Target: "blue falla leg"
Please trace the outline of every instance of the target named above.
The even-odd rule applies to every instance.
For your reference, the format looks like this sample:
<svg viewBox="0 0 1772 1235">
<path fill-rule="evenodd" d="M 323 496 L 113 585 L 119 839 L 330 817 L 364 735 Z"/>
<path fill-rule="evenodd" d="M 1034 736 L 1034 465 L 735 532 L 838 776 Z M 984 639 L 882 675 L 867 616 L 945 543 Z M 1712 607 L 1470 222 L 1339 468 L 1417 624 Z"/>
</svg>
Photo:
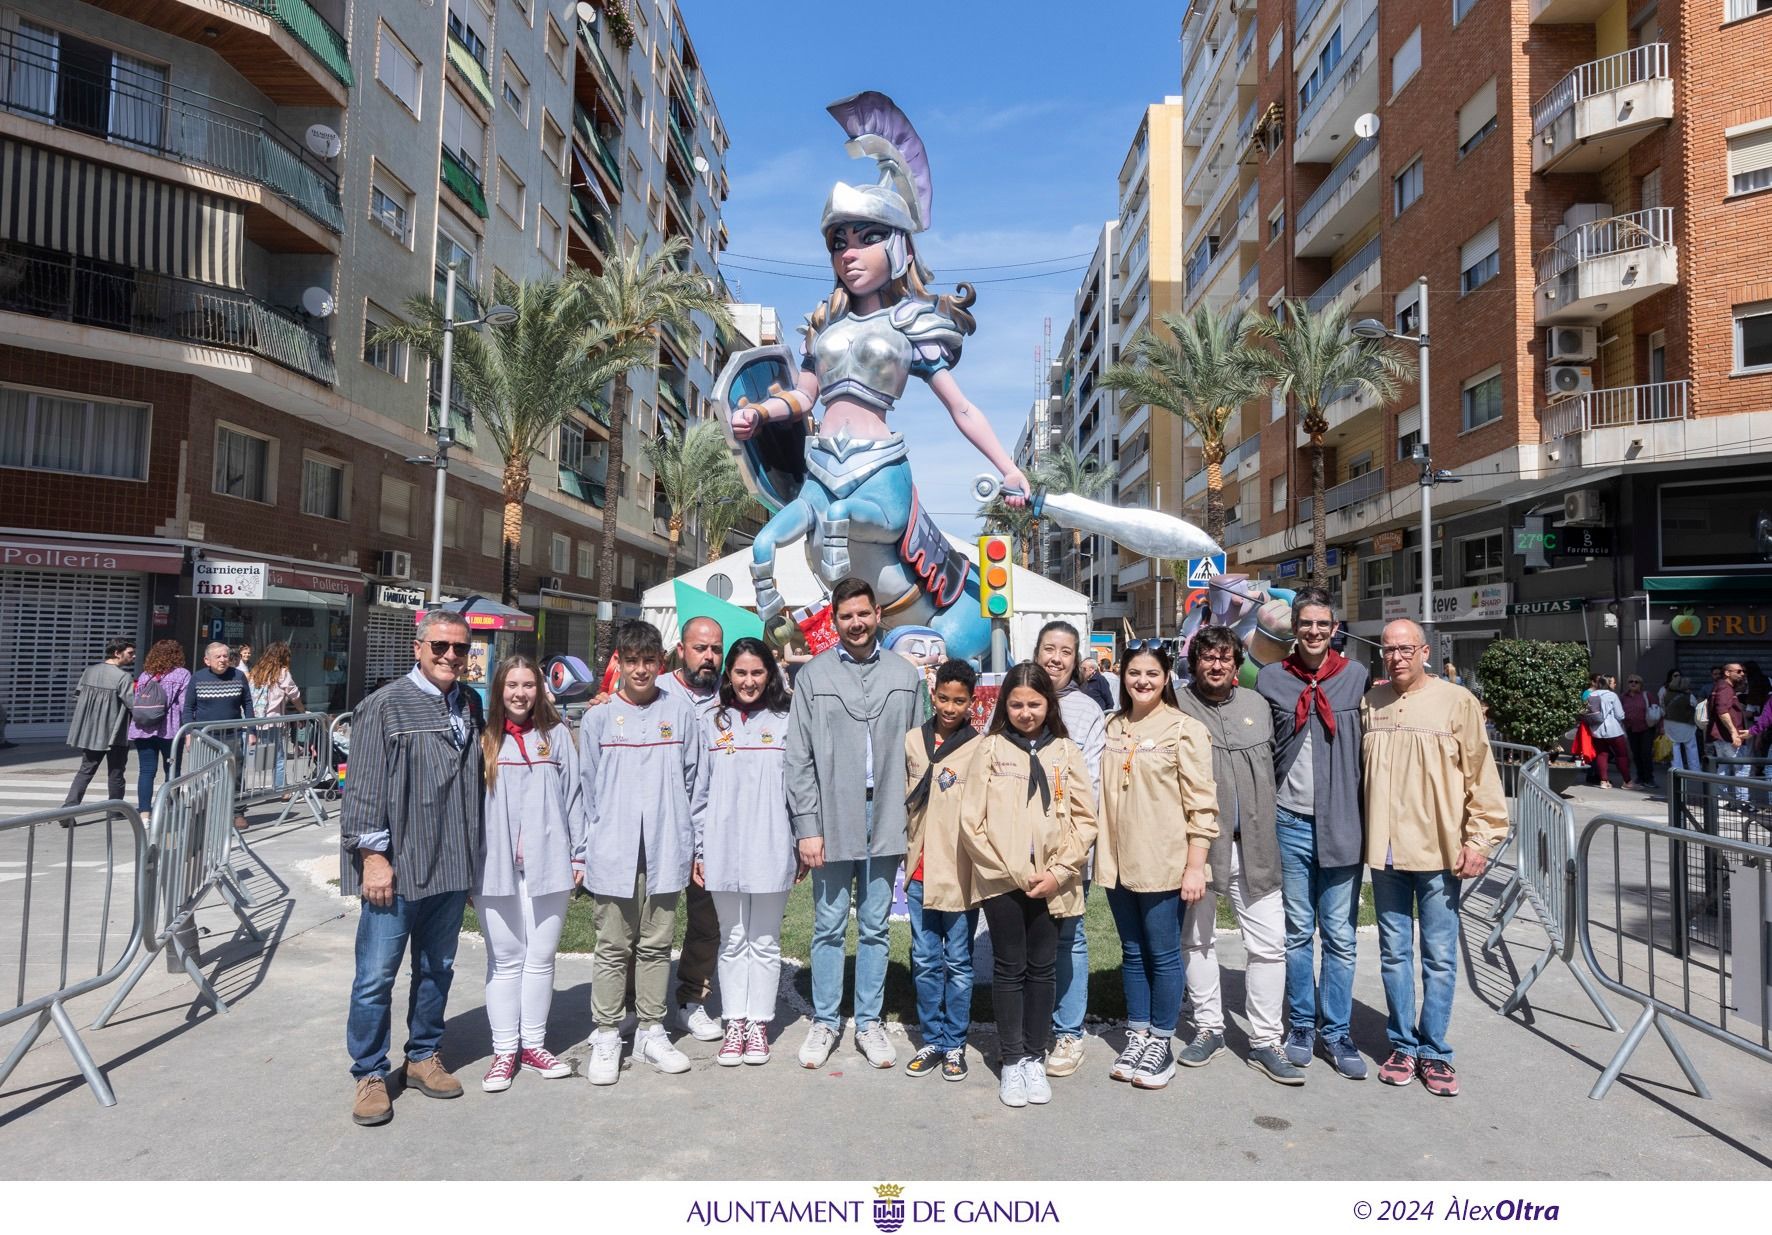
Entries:
<svg viewBox="0 0 1772 1235">
<path fill-rule="evenodd" d="M 928 620 L 927 625 L 942 635 L 949 656 L 976 661 L 987 653 L 990 645 L 991 622 L 981 614 L 977 571 L 974 567 L 968 574 L 964 594 L 952 606 Z"/>
<path fill-rule="evenodd" d="M 775 566 L 778 546 L 799 540 L 812 528 L 815 512 L 802 498 L 784 505 L 760 530 L 752 545 L 752 571 L 758 614 L 765 627 L 783 611 L 784 603 L 775 583 Z"/>
</svg>

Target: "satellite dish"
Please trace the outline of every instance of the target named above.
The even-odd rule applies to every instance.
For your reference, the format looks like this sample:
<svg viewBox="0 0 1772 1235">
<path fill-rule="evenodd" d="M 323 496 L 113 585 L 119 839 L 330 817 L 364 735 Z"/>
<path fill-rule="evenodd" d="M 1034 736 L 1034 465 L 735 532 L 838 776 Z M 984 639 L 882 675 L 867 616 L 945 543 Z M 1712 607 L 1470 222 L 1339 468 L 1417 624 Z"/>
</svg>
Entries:
<svg viewBox="0 0 1772 1235">
<path fill-rule="evenodd" d="M 308 127 L 306 131 L 306 146 L 316 155 L 329 160 L 337 157 L 342 148 L 342 142 L 337 132 L 328 126 L 317 123 Z"/>
<path fill-rule="evenodd" d="M 599 14 L 595 6 L 587 0 L 579 0 L 575 10 L 578 19 L 588 25 L 594 25 L 598 19 Z"/>
<path fill-rule="evenodd" d="M 709 164 L 706 158 L 698 154 L 693 158 L 693 168 L 697 174 L 705 174 L 709 168 Z"/>
<path fill-rule="evenodd" d="M 301 300 L 304 311 L 312 317 L 323 318 L 331 316 L 335 308 L 334 299 L 328 291 L 319 287 L 310 287 L 303 292 Z"/>
<path fill-rule="evenodd" d="M 1377 114 L 1368 112 L 1361 115 L 1354 122 L 1353 129 L 1357 136 L 1363 139 L 1368 139 L 1376 136 L 1380 128 L 1380 119 Z"/>
</svg>

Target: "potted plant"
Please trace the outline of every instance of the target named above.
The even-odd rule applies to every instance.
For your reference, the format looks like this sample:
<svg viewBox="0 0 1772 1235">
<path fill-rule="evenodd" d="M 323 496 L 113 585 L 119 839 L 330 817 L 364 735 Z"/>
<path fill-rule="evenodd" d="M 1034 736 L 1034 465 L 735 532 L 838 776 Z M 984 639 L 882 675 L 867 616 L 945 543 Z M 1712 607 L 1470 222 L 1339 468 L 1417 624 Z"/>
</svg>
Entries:
<svg viewBox="0 0 1772 1235">
<path fill-rule="evenodd" d="M 1578 761 L 1557 762 L 1556 751 L 1565 750 L 1564 738 L 1580 721 L 1583 694 L 1590 677 L 1589 649 L 1584 644 L 1521 640 L 1496 640 L 1486 648 L 1478 664 L 1484 699 L 1491 720 L 1503 739 L 1552 753 L 1551 788 L 1559 793 L 1585 772 Z"/>
</svg>

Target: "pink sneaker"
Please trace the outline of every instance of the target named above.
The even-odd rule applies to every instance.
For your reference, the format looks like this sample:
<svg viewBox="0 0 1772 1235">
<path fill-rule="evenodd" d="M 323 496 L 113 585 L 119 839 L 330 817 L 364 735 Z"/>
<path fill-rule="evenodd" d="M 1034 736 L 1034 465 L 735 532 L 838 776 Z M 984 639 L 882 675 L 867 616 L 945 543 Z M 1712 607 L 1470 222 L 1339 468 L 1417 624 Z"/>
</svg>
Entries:
<svg viewBox="0 0 1772 1235">
<path fill-rule="evenodd" d="M 1417 1071 L 1417 1061 L 1415 1057 L 1394 1050 L 1379 1067 L 1378 1075 L 1381 1082 L 1387 1085 L 1402 1087 L 1410 1084 L 1415 1078 Z"/>
<path fill-rule="evenodd" d="M 717 1055 L 717 1063 L 721 1066 L 737 1066 L 744 1062 L 746 1050 L 746 1021 L 735 1018 L 728 1021 L 723 1040 Z"/>
<path fill-rule="evenodd" d="M 743 1062 L 748 1065 L 764 1065 L 770 1060 L 770 1048 L 768 1040 L 768 1022 L 754 1021 L 746 1022 L 746 1029 L 743 1053 Z"/>
<path fill-rule="evenodd" d="M 545 1079 L 558 1079 L 571 1075 L 571 1067 L 554 1056 L 544 1048 L 523 1048 L 520 1057 L 521 1067 L 536 1073 Z"/>
<path fill-rule="evenodd" d="M 482 1089 L 486 1092 L 501 1092 L 510 1089 L 518 1066 L 518 1055 L 514 1053 L 495 1053 L 490 1066 L 482 1081 Z"/>
</svg>

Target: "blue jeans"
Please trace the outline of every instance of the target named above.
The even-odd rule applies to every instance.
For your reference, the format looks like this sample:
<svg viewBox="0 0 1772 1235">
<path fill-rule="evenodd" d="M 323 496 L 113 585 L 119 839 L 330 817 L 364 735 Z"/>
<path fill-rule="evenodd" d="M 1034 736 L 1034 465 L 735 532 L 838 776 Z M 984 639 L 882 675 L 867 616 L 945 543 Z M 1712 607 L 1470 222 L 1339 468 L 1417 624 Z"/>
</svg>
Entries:
<svg viewBox="0 0 1772 1235">
<path fill-rule="evenodd" d="M 412 962 L 405 1060 L 415 1063 L 436 1054 L 444 1029 L 444 1015 L 467 895 L 465 890 L 410 900 L 397 895 L 387 908 L 362 903 L 355 945 L 355 971 L 346 1026 L 347 1049 L 352 1057 L 352 1078 L 387 1074 L 390 1044 L 392 990 L 410 943 Z"/>
<path fill-rule="evenodd" d="M 133 743 L 138 755 L 138 810 L 145 814 L 151 810 L 154 796 L 157 775 L 164 762 L 170 776 L 172 737 L 149 737 L 134 739 Z"/>
<path fill-rule="evenodd" d="M 1363 866 L 1324 867 L 1317 861 L 1314 819 L 1280 807 L 1276 811 L 1277 836 L 1282 862 L 1282 892 L 1286 924 L 1286 992 L 1289 1027 L 1294 1030 L 1313 1029 L 1330 1041 L 1347 1036 L 1350 1028 L 1356 949 L 1356 928 Z M 1313 940 L 1320 933 L 1322 941 L 1322 957 L 1319 977 Z"/>
<path fill-rule="evenodd" d="M 889 943 L 889 914 L 897 872 L 903 854 L 848 861 L 828 861 L 811 872 L 814 902 L 814 925 L 811 948 L 814 1019 L 832 1030 L 839 1029 L 845 965 L 846 941 L 852 885 L 859 880 L 861 889 L 856 909 L 858 929 L 854 1007 L 857 1031 L 864 1030 L 881 1019 Z"/>
<path fill-rule="evenodd" d="M 1126 1001 L 1128 1029 L 1150 1030 L 1161 1036 L 1173 1036 L 1178 1021 L 1184 982 L 1179 891 L 1137 892 L 1117 887 L 1106 887 L 1106 897 L 1122 942 L 1122 978 Z"/>
<path fill-rule="evenodd" d="M 911 962 L 919 1019 L 924 1043 L 945 1052 L 963 1047 L 969 1027 L 973 985 L 973 942 L 979 910 L 947 911 L 924 908 L 924 882 L 915 879 L 905 884 L 911 929 Z"/>
<path fill-rule="evenodd" d="M 1387 1034 L 1393 1050 L 1419 1058 L 1453 1061 L 1453 1052 L 1446 1040 L 1455 995 L 1460 922 L 1458 914 L 1461 881 L 1449 871 L 1404 871 L 1375 868 L 1371 871 L 1380 937 L 1382 978 L 1388 1007 Z M 1423 995 L 1419 1023 L 1415 1007 L 1414 939 L 1417 906 L 1420 920 Z"/>
<path fill-rule="evenodd" d="M 1087 939 L 1083 924 L 1083 915 L 1058 919 L 1058 943 L 1055 968 L 1056 994 L 1053 1021 L 1053 1037 L 1082 1037 L 1088 992 L 1089 970 Z M 1084 896 L 1087 903 L 1090 882 L 1084 882 Z"/>
</svg>

